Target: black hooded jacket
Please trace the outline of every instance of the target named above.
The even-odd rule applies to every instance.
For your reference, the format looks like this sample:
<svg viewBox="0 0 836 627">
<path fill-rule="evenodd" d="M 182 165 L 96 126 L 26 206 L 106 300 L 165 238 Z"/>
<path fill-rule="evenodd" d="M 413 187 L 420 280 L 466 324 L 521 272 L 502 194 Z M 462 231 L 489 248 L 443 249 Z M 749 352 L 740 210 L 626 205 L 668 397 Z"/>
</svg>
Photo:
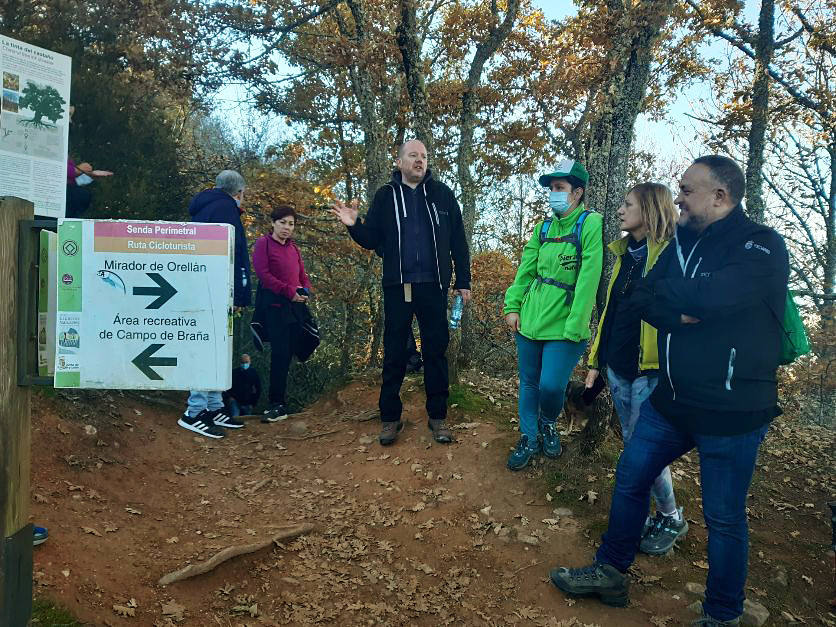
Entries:
<svg viewBox="0 0 836 627">
<path fill-rule="evenodd" d="M 250 274 L 250 264 L 246 236 L 240 215 L 240 211 L 235 199 L 227 193 L 219 189 L 207 189 L 197 194 L 192 200 L 189 206 L 189 213 L 193 222 L 214 223 L 223 223 L 233 225 L 235 229 L 234 264 L 234 296 L 233 301 L 235 306 L 247 306 L 251 305 Z"/>
<path fill-rule="evenodd" d="M 435 259 L 434 274 L 443 290 L 450 286 L 453 268 L 455 264 L 455 289 L 470 289 L 470 257 L 460 209 L 452 190 L 444 184 L 433 179 L 429 169 L 416 191 L 415 210 L 426 212 L 432 228 L 426 230 L 426 234 L 433 238 L 431 244 Z M 354 226 L 348 227 L 349 234 L 359 245 L 383 255 L 383 270 L 382 283 L 384 287 L 395 286 L 404 283 L 403 251 L 405 239 L 408 235 L 404 232 L 403 221 L 407 208 L 401 197 L 401 172 L 395 171 L 391 182 L 383 186 L 376 192 L 371 206 L 364 220 L 358 219 Z"/>
<path fill-rule="evenodd" d="M 630 300 L 641 302 L 642 317 L 657 328 L 660 371 L 659 384 L 650 400 L 654 405 L 676 403 L 705 410 L 704 420 L 710 421 L 713 412 L 755 412 L 777 407 L 776 375 L 781 345 L 781 322 L 787 295 L 789 271 L 788 253 L 782 237 L 771 228 L 751 221 L 739 206 L 726 217 L 712 224 L 700 235 L 679 227 L 674 238 Z M 703 432 L 734 432 L 734 425 L 705 425 Z M 682 313 L 700 321 L 692 324 L 681 322 Z"/>
</svg>

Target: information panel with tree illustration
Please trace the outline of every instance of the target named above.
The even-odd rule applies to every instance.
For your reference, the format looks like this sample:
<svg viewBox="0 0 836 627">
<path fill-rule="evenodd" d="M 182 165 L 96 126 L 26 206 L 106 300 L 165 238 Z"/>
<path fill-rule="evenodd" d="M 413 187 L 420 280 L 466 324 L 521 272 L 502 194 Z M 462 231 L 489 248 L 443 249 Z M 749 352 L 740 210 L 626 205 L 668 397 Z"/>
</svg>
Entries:
<svg viewBox="0 0 836 627">
<path fill-rule="evenodd" d="M 33 202 L 36 216 L 61 217 L 65 215 L 71 62 L 70 57 L 0 35 L 0 71 L 2 75 L 2 103 L 0 107 L 0 196 L 16 196 Z"/>
</svg>

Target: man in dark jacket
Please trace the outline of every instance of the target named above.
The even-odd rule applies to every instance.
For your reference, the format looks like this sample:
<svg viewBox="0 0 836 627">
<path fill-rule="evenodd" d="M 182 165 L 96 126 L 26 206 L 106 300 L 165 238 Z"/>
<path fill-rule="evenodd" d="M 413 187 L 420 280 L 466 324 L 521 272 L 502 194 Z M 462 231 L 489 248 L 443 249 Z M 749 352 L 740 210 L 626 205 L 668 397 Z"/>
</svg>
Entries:
<svg viewBox="0 0 836 627">
<path fill-rule="evenodd" d="M 253 407 L 258 403 L 261 393 L 261 382 L 259 374 L 251 365 L 251 357 L 245 353 L 240 356 L 240 366 L 232 370 L 232 387 L 225 392 L 223 396 L 230 415 L 235 418 L 242 415 L 252 415 Z"/>
<path fill-rule="evenodd" d="M 661 374 L 657 388 L 643 406 L 633 435 L 619 461 L 608 529 L 592 565 L 578 569 L 555 568 L 551 573 L 552 582 L 566 593 L 599 596 L 604 603 L 623 606 L 628 601 L 627 571 L 640 544 L 649 504 L 649 491 L 655 477 L 667 465 L 695 447 L 699 453 L 704 516 L 708 529 L 708 578 L 702 617 L 694 625 L 737 625 L 742 614 L 748 559 L 747 497 L 759 446 L 773 417 L 778 416 L 776 378 L 789 273 L 788 253 L 783 239 L 773 230 L 747 218 L 740 203 L 746 186 L 739 165 L 726 157 L 714 155 L 698 158 L 684 173 L 676 202 L 681 210 L 676 237 L 630 298 L 630 305 L 657 329 Z M 647 532 L 665 543 L 681 534 L 686 523 L 660 515 Z"/>
<path fill-rule="evenodd" d="M 236 311 L 251 304 L 251 292 L 249 284 L 250 268 L 246 236 L 241 219 L 245 182 L 243 177 L 236 171 L 224 170 L 217 175 L 215 188 L 202 191 L 193 198 L 189 207 L 189 213 L 193 222 L 214 223 L 224 223 L 233 225 L 235 229 L 234 263 L 234 290 L 233 303 Z M 224 437 L 224 431 L 219 427 L 236 428 L 244 427 L 244 423 L 225 413 L 223 409 L 222 391 L 192 390 L 189 397 L 187 410 L 177 422 L 180 426 L 204 436 L 216 439 Z"/>
<path fill-rule="evenodd" d="M 383 256 L 384 322 L 384 354 L 383 377 L 379 402 L 382 424 L 380 444 L 392 444 L 403 427 L 401 420 L 402 405 L 399 393 L 405 374 L 408 356 L 407 348 L 413 317 L 417 317 L 421 335 L 428 425 L 436 441 L 446 443 L 452 442 L 452 435 L 446 423 L 446 407 L 449 390 L 448 367 L 445 354 L 449 339 L 447 323 L 447 295 L 455 263 L 454 289 L 466 304 L 470 299 L 470 257 L 459 206 L 452 191 L 444 184 L 433 179 L 427 167 L 426 147 L 420 141 L 410 140 L 401 146 L 392 180 L 377 191 L 365 220 L 359 220 L 356 201 L 349 207 L 337 201 L 332 212 L 348 229 L 350 236 L 364 248 L 377 251 Z"/>
</svg>

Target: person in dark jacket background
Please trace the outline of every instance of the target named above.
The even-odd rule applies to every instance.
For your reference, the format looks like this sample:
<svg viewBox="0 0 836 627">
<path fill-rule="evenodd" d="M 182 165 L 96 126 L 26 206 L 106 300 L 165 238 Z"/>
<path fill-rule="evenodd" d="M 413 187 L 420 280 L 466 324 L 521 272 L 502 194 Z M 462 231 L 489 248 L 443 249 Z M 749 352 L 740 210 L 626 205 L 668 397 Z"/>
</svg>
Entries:
<svg viewBox="0 0 836 627">
<path fill-rule="evenodd" d="M 235 229 L 234 256 L 234 304 L 237 308 L 251 305 L 251 292 L 249 283 L 250 271 L 250 262 L 246 235 L 241 218 L 243 211 L 242 205 L 245 187 L 244 178 L 237 172 L 230 170 L 224 170 L 217 175 L 215 188 L 202 191 L 193 198 L 189 206 L 189 213 L 193 222 L 216 223 L 231 224 Z"/>
<path fill-rule="evenodd" d="M 224 393 L 224 399 L 230 415 L 236 418 L 242 415 L 252 415 L 253 407 L 258 403 L 261 393 L 261 380 L 257 371 L 252 367 L 250 355 L 243 353 L 240 358 L 240 366 L 232 370 L 232 387 Z"/>
<path fill-rule="evenodd" d="M 675 203 L 681 208 L 675 237 L 646 277 L 637 285 L 629 301 L 642 318 L 658 329 L 659 384 L 642 406 L 635 429 L 619 461 L 608 527 L 593 563 L 583 568 L 551 570 L 551 581 L 565 593 L 597 596 L 610 605 L 625 605 L 629 599 L 626 572 L 636 556 L 649 504 L 649 490 L 662 469 L 695 447 L 700 457 L 702 504 L 708 532 L 708 573 L 703 615 L 694 625 L 737 625 L 742 614 L 748 562 L 748 536 L 746 503 L 758 450 L 772 419 L 781 413 L 777 405 L 776 371 L 779 364 L 783 316 L 788 290 L 789 264 L 785 241 L 772 229 L 748 219 L 741 205 L 746 183 L 740 167 L 728 157 L 712 155 L 698 158 L 684 173 Z"/>
<path fill-rule="evenodd" d="M 234 259 L 234 288 L 233 305 L 237 311 L 251 304 L 251 297 L 249 281 L 250 269 L 246 236 L 241 219 L 245 180 L 237 171 L 223 170 L 217 175 L 215 188 L 202 191 L 193 198 L 189 207 L 189 213 L 193 222 L 232 224 L 235 230 Z M 178 421 L 179 426 L 205 436 L 216 439 L 224 437 L 224 431 L 219 427 L 236 428 L 244 427 L 244 423 L 225 413 L 223 407 L 222 391 L 191 390 L 187 410 Z"/>
<path fill-rule="evenodd" d="M 382 424 L 379 440 L 382 445 L 392 444 L 403 427 L 401 420 L 402 404 L 399 393 L 406 372 L 408 337 L 414 315 L 418 320 L 421 336 L 428 425 L 436 441 L 447 444 L 453 439 L 446 421 L 447 400 L 449 393 L 448 365 L 445 354 L 449 339 L 447 320 L 447 296 L 455 263 L 454 290 L 461 295 L 464 305 L 470 301 L 470 257 L 460 209 L 451 189 L 433 178 L 427 164 L 426 148 L 422 142 L 410 139 L 400 147 L 392 180 L 377 191 L 364 221 L 359 219 L 356 199 L 349 207 L 338 200 L 331 212 L 348 228 L 349 235 L 364 248 L 378 251 L 383 256 L 384 324 L 384 354 L 383 377 L 379 402 Z"/>
</svg>

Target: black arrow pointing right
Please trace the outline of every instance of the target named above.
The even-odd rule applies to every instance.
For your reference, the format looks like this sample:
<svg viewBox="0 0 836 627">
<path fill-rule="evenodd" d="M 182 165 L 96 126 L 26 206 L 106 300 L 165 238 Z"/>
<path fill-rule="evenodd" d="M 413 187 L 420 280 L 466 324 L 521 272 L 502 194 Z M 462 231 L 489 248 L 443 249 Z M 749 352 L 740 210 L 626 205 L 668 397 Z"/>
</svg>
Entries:
<svg viewBox="0 0 836 627">
<path fill-rule="evenodd" d="M 150 345 L 134 358 L 131 362 L 151 380 L 163 380 L 163 377 L 150 367 L 152 366 L 177 366 L 177 357 L 150 357 L 165 345 L 156 343 Z"/>
<path fill-rule="evenodd" d="M 148 295 L 153 296 L 159 297 L 144 308 L 148 309 L 158 309 L 175 295 L 178 291 L 158 273 L 147 272 L 147 275 L 156 283 L 158 287 L 133 287 L 133 295 L 144 296 Z"/>
</svg>

